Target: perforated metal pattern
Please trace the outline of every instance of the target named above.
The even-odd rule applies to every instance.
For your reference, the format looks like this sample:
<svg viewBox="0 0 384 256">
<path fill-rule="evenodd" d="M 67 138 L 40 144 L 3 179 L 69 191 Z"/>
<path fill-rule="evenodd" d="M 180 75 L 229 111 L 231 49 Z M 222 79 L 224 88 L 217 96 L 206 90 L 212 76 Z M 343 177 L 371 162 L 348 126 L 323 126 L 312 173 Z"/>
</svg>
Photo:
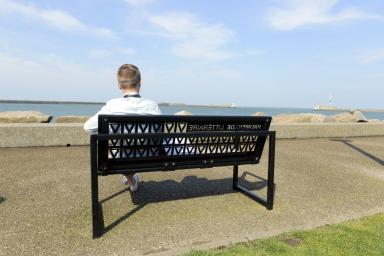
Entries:
<svg viewBox="0 0 384 256">
<path fill-rule="evenodd" d="M 109 153 L 101 156 L 101 162 L 105 161 L 108 166 L 115 164 L 128 164 L 133 162 L 158 163 L 169 161 L 174 161 L 210 159 L 224 159 L 227 157 L 245 157 L 249 160 L 259 158 L 265 141 L 265 137 L 261 137 L 254 134 L 242 135 L 233 132 L 238 131 L 263 131 L 268 130 L 270 117 L 229 117 L 223 118 L 224 117 L 159 116 L 121 116 L 109 115 L 100 117 L 99 133 L 118 134 L 147 134 L 154 135 L 150 138 L 139 137 L 131 138 L 111 139 L 104 143 L 99 143 L 99 150 L 108 152 Z M 227 134 L 232 131 L 231 135 Z"/>
</svg>

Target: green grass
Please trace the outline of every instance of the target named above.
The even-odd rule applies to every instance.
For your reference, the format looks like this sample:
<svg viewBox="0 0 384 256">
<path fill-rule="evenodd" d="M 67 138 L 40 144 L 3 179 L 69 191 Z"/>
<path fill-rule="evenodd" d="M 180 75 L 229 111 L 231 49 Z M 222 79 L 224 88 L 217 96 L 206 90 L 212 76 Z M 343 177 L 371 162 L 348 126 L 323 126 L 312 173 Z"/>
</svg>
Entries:
<svg viewBox="0 0 384 256">
<path fill-rule="evenodd" d="M 232 246 L 216 249 L 204 251 L 191 251 L 184 256 L 201 256 L 224 255 L 287 255 L 291 256 L 300 255 L 346 255 L 350 256 L 357 255 L 384 255 L 384 214 L 380 214 L 356 220 L 345 222 L 340 224 L 330 225 L 306 231 L 293 232 L 269 238 L 257 240 L 245 243 L 239 243 Z"/>
</svg>

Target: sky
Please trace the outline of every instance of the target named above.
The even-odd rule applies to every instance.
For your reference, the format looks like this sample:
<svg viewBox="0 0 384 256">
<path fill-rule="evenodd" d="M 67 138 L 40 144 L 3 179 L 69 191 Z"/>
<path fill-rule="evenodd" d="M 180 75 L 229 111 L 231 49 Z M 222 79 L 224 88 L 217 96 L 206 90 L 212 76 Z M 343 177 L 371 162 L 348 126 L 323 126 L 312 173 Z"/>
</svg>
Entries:
<svg viewBox="0 0 384 256">
<path fill-rule="evenodd" d="M 331 94 L 335 106 L 358 108 L 384 108 L 384 0 L 244 0 L 240 1 L 226 0 L 62 0 L 0 0 L 0 99 L 105 101 L 122 95 L 117 88 L 116 71 L 121 64 L 130 63 L 138 66 L 142 74 L 142 96 L 158 102 L 182 102 L 192 104 L 223 104 L 232 103 L 241 106 L 288 107 L 313 107 L 318 104 L 327 104 Z"/>
</svg>

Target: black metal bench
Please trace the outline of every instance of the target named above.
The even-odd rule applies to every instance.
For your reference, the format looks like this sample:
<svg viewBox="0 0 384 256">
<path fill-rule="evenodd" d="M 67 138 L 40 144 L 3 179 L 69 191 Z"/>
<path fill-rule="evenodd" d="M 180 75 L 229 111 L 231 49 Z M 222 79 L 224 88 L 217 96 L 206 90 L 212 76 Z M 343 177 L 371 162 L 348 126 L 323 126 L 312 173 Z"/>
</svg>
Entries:
<svg viewBox="0 0 384 256">
<path fill-rule="evenodd" d="M 100 237 L 104 231 L 102 209 L 98 197 L 98 176 L 158 171 L 172 171 L 181 169 L 204 168 L 223 166 L 233 166 L 233 189 L 238 190 L 265 206 L 269 210 L 273 209 L 274 188 L 275 131 L 268 131 L 272 117 L 213 116 L 157 116 L 99 115 L 98 134 L 91 135 L 91 181 L 93 236 L 95 238 Z M 269 138 L 268 174 L 267 185 L 267 198 L 265 199 L 246 189 L 238 184 L 238 165 L 259 163 L 267 137 Z"/>
</svg>

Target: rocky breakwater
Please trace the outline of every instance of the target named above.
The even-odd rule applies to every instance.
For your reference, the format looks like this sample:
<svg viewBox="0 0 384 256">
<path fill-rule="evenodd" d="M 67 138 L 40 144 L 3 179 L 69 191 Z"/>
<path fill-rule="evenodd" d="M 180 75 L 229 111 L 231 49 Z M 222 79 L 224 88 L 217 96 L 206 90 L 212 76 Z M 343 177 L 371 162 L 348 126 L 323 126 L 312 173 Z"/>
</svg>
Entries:
<svg viewBox="0 0 384 256">
<path fill-rule="evenodd" d="M 48 123 L 52 120 L 52 116 L 48 115 L 45 115 L 40 112 L 36 111 L 7 111 L 5 112 L 0 112 L 0 123 Z"/>
<path fill-rule="evenodd" d="M 183 110 L 175 113 L 173 114 L 175 115 L 184 116 L 182 115 L 187 116 L 194 115 L 192 113 L 188 111 Z"/>
<path fill-rule="evenodd" d="M 360 111 L 355 111 L 353 112 L 347 112 L 341 113 L 334 115 L 328 116 L 320 114 L 303 113 L 297 114 L 282 114 L 274 116 L 272 121 L 276 123 L 343 123 L 366 122 L 382 122 L 379 120 L 370 120 L 365 117 Z"/>
<path fill-rule="evenodd" d="M 277 115 L 272 117 L 272 122 L 279 123 L 329 123 L 333 122 L 333 120 L 327 116 L 319 114 L 307 114 L 304 113 L 300 114 L 283 114 Z"/>
<path fill-rule="evenodd" d="M 267 116 L 267 114 L 263 112 L 256 112 L 251 115 L 253 116 Z"/>
<path fill-rule="evenodd" d="M 56 123 L 84 123 L 92 116 L 58 116 L 56 119 Z"/>
</svg>

